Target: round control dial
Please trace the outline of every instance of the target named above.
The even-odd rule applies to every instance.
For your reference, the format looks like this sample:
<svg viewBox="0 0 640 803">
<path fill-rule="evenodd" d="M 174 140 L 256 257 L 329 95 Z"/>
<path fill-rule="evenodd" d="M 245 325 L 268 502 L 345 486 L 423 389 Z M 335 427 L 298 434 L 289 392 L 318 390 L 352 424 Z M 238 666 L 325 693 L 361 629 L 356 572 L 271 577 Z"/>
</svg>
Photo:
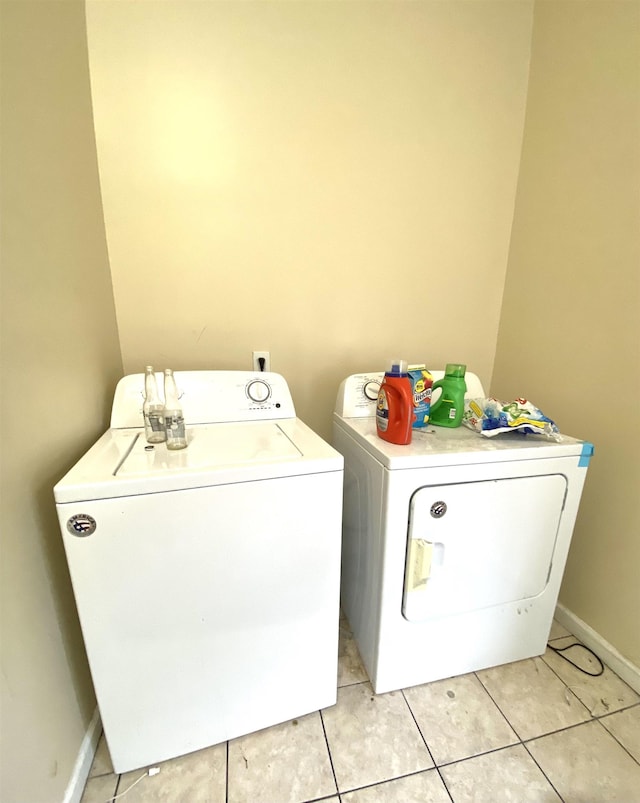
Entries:
<svg viewBox="0 0 640 803">
<path fill-rule="evenodd" d="M 363 390 L 365 397 L 370 400 L 377 400 L 380 387 L 380 383 L 375 381 L 369 381 L 365 383 Z"/>
<path fill-rule="evenodd" d="M 264 380 L 252 380 L 247 387 L 247 394 L 250 400 L 259 403 L 263 403 L 267 401 L 271 394 L 271 388 Z"/>
</svg>

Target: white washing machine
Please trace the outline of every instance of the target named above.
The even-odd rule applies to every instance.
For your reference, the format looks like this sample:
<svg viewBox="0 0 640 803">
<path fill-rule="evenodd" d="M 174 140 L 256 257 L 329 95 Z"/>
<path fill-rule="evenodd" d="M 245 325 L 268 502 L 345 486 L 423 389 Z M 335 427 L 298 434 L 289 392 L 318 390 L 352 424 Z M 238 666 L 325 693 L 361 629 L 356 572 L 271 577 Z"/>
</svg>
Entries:
<svg viewBox="0 0 640 803">
<path fill-rule="evenodd" d="M 333 422 L 333 443 L 345 460 L 341 599 L 369 676 L 377 694 L 543 654 L 547 642 L 588 464 L 594 446 L 564 435 L 561 442 L 509 432 L 489 439 L 463 426 L 455 429 L 432 426 L 414 432 L 410 446 L 391 445 L 377 436 L 375 422 L 377 392 L 383 373 L 351 375 L 340 385 Z M 468 396 L 477 398 L 485 395 L 478 377 L 467 373 Z M 432 372 L 437 380 L 444 372 Z"/>
<path fill-rule="evenodd" d="M 54 494 L 78 610 L 104 731 L 117 774 L 180 755 L 332 705 L 336 700 L 339 617 L 339 587 L 343 458 L 296 417 L 287 382 L 275 373 L 197 371 L 176 373 L 187 425 L 188 449 L 170 452 L 164 444 L 148 445 L 142 428 L 143 374 L 124 377 L 117 386 L 110 428 L 55 487 Z"/>
</svg>

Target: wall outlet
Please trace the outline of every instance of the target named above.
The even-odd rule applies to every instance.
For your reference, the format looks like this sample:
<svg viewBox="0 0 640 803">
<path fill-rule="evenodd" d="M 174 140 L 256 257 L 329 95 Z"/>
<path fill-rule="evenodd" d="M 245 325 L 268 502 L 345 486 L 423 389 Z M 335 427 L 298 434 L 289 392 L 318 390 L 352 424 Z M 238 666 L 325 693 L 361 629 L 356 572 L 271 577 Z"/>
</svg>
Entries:
<svg viewBox="0 0 640 803">
<path fill-rule="evenodd" d="M 252 364 L 253 370 L 258 372 L 263 371 L 270 371 L 270 353 L 267 351 L 252 351 Z"/>
</svg>

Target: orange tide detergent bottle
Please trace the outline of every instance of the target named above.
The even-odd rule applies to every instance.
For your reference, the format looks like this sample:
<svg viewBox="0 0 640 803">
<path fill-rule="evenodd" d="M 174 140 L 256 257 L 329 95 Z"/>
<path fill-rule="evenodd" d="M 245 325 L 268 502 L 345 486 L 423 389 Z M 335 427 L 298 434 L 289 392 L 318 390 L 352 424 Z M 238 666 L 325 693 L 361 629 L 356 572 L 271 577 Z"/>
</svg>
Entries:
<svg viewBox="0 0 640 803">
<path fill-rule="evenodd" d="M 376 415 L 376 426 L 379 437 L 391 443 L 405 446 L 411 442 L 412 434 L 412 425 L 414 420 L 412 387 L 408 374 L 408 365 L 406 361 L 392 360 L 389 368 L 385 373 L 378 395 Z"/>
</svg>

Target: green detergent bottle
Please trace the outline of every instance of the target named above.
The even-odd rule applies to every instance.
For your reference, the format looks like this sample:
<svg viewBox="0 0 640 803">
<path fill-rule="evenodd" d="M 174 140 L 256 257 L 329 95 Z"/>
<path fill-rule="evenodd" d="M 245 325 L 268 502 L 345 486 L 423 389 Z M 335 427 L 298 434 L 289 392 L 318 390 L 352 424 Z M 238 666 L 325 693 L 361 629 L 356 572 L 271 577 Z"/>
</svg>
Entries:
<svg viewBox="0 0 640 803">
<path fill-rule="evenodd" d="M 438 387 L 442 390 L 438 399 L 431 404 L 429 423 L 439 426 L 452 427 L 458 427 L 462 421 L 464 410 L 464 399 L 466 391 L 466 383 L 464 378 L 467 365 L 459 364 L 447 364 L 443 379 L 434 382 L 432 388 L 433 395 Z"/>
</svg>

